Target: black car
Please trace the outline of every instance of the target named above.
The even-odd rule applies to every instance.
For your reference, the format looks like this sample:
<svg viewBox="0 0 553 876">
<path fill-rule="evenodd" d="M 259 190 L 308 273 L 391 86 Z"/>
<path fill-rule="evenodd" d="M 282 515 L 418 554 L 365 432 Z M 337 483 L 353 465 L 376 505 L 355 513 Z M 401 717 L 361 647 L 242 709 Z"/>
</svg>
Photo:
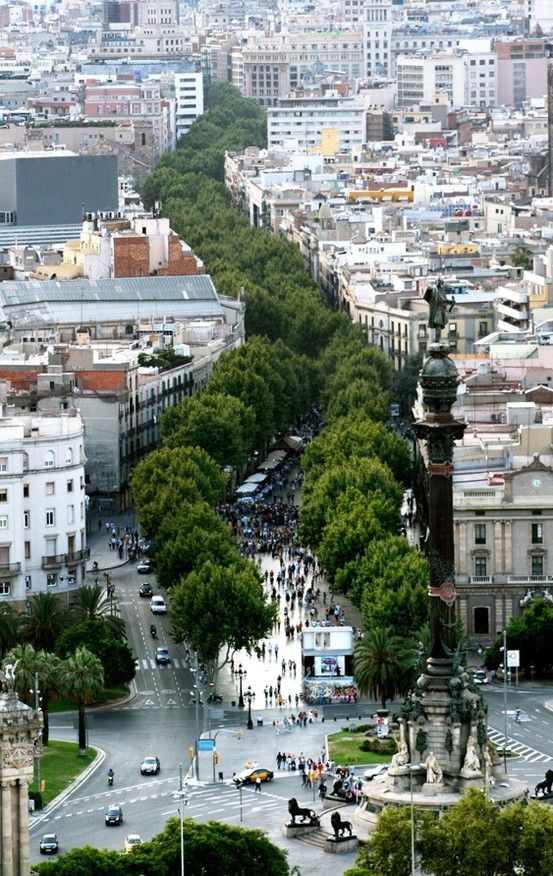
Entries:
<svg viewBox="0 0 553 876">
<path fill-rule="evenodd" d="M 109 806 L 105 814 L 105 822 L 106 826 L 116 825 L 120 825 L 123 821 L 123 815 L 121 806 L 119 804 L 115 804 Z"/>
<path fill-rule="evenodd" d="M 58 853 L 59 849 L 59 843 L 56 834 L 44 834 L 40 842 L 39 848 L 41 854 L 54 854 Z"/>
<path fill-rule="evenodd" d="M 153 594 L 153 590 L 151 585 L 147 582 L 144 582 L 139 589 L 139 596 L 142 597 L 151 598 Z"/>
</svg>

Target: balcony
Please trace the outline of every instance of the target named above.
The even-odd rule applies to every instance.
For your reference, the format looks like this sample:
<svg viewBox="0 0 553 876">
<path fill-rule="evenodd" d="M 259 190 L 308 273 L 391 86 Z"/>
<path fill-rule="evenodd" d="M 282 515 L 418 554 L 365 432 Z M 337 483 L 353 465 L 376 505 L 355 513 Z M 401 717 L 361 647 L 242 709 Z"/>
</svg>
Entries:
<svg viewBox="0 0 553 876">
<path fill-rule="evenodd" d="M 489 585 L 493 584 L 493 576 L 483 575 L 485 576 L 477 575 L 469 576 L 469 583 L 473 584 L 484 585 Z"/>
<path fill-rule="evenodd" d="M 53 570 L 61 568 L 65 562 L 66 554 L 62 554 L 58 555 L 42 556 L 42 568 L 45 570 Z"/>
<path fill-rule="evenodd" d="M 21 571 L 21 565 L 20 561 L 15 563 L 0 563 L 0 577 L 4 579 L 17 576 Z"/>
<path fill-rule="evenodd" d="M 91 548 L 87 547 L 80 550 L 69 553 L 68 552 L 65 556 L 67 566 L 73 566 L 78 564 L 84 560 L 88 559 L 90 555 L 90 549 Z"/>
<path fill-rule="evenodd" d="M 507 584 L 512 585 L 516 585 L 526 587 L 533 585 L 536 586 L 553 584 L 553 576 L 509 576 L 507 579 Z"/>
</svg>

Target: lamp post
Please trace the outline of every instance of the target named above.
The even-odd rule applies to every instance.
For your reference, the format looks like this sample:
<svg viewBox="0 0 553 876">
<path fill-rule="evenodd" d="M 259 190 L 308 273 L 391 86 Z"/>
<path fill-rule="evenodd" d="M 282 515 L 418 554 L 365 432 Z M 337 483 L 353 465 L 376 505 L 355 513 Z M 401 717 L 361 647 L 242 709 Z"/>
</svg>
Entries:
<svg viewBox="0 0 553 876">
<path fill-rule="evenodd" d="M 241 662 L 236 670 L 236 674 L 239 679 L 239 689 L 238 708 L 244 708 L 245 704 L 244 702 L 243 689 L 242 681 L 245 674 L 245 670 L 243 670 Z"/>
<path fill-rule="evenodd" d="M 183 784 L 183 775 L 182 764 L 179 764 L 179 787 L 176 791 L 172 792 L 172 799 L 179 802 L 180 826 L 180 870 L 181 876 L 184 876 L 185 872 L 184 845 L 184 808 L 189 805 L 189 790 L 190 786 L 197 787 L 201 785 L 197 780 L 191 779 L 186 779 Z"/>
<path fill-rule="evenodd" d="M 418 770 L 425 764 L 413 764 L 411 763 L 406 765 L 408 767 L 410 780 L 409 784 L 410 796 L 410 810 L 411 832 L 411 876 L 415 876 L 415 866 L 416 862 L 415 855 L 415 827 L 414 808 L 413 785 L 413 772 Z"/>
<path fill-rule="evenodd" d="M 40 696 L 41 692 L 39 688 L 39 676 L 38 672 L 34 672 L 34 689 L 29 690 L 31 694 L 34 694 L 35 700 L 35 709 L 37 712 L 40 708 L 41 697 Z M 41 756 L 39 755 L 36 760 L 37 764 L 37 791 L 40 792 L 41 790 Z"/>
<path fill-rule="evenodd" d="M 253 723 L 251 713 L 251 705 L 252 701 L 255 697 L 255 693 L 252 691 L 249 685 L 245 695 L 248 701 L 248 714 L 247 725 L 246 725 L 249 730 L 253 729 Z"/>
</svg>

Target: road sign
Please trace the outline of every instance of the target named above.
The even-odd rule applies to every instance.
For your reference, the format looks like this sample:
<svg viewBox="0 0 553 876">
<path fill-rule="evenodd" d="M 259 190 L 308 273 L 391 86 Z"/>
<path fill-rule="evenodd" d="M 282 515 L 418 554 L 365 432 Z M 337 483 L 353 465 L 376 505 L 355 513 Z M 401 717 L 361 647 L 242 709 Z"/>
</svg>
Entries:
<svg viewBox="0 0 553 876">
<path fill-rule="evenodd" d="M 199 752 L 202 751 L 212 752 L 215 748 L 215 740 L 211 739 L 198 739 L 197 742 L 197 749 Z"/>
<path fill-rule="evenodd" d="M 507 650 L 507 668 L 520 668 L 520 650 Z"/>
</svg>

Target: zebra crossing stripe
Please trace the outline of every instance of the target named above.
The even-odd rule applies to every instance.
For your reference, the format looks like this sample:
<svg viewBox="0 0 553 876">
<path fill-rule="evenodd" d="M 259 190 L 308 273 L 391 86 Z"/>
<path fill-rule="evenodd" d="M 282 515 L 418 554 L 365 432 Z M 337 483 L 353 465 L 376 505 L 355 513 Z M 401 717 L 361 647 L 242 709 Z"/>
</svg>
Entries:
<svg viewBox="0 0 553 876">
<path fill-rule="evenodd" d="M 507 737 L 506 747 L 517 754 L 524 760 L 529 763 L 542 762 L 549 762 L 553 760 L 553 757 L 537 750 L 529 747 L 524 744 L 512 738 Z M 488 738 L 499 746 L 503 746 L 505 738 L 504 734 L 488 726 Z"/>
</svg>

